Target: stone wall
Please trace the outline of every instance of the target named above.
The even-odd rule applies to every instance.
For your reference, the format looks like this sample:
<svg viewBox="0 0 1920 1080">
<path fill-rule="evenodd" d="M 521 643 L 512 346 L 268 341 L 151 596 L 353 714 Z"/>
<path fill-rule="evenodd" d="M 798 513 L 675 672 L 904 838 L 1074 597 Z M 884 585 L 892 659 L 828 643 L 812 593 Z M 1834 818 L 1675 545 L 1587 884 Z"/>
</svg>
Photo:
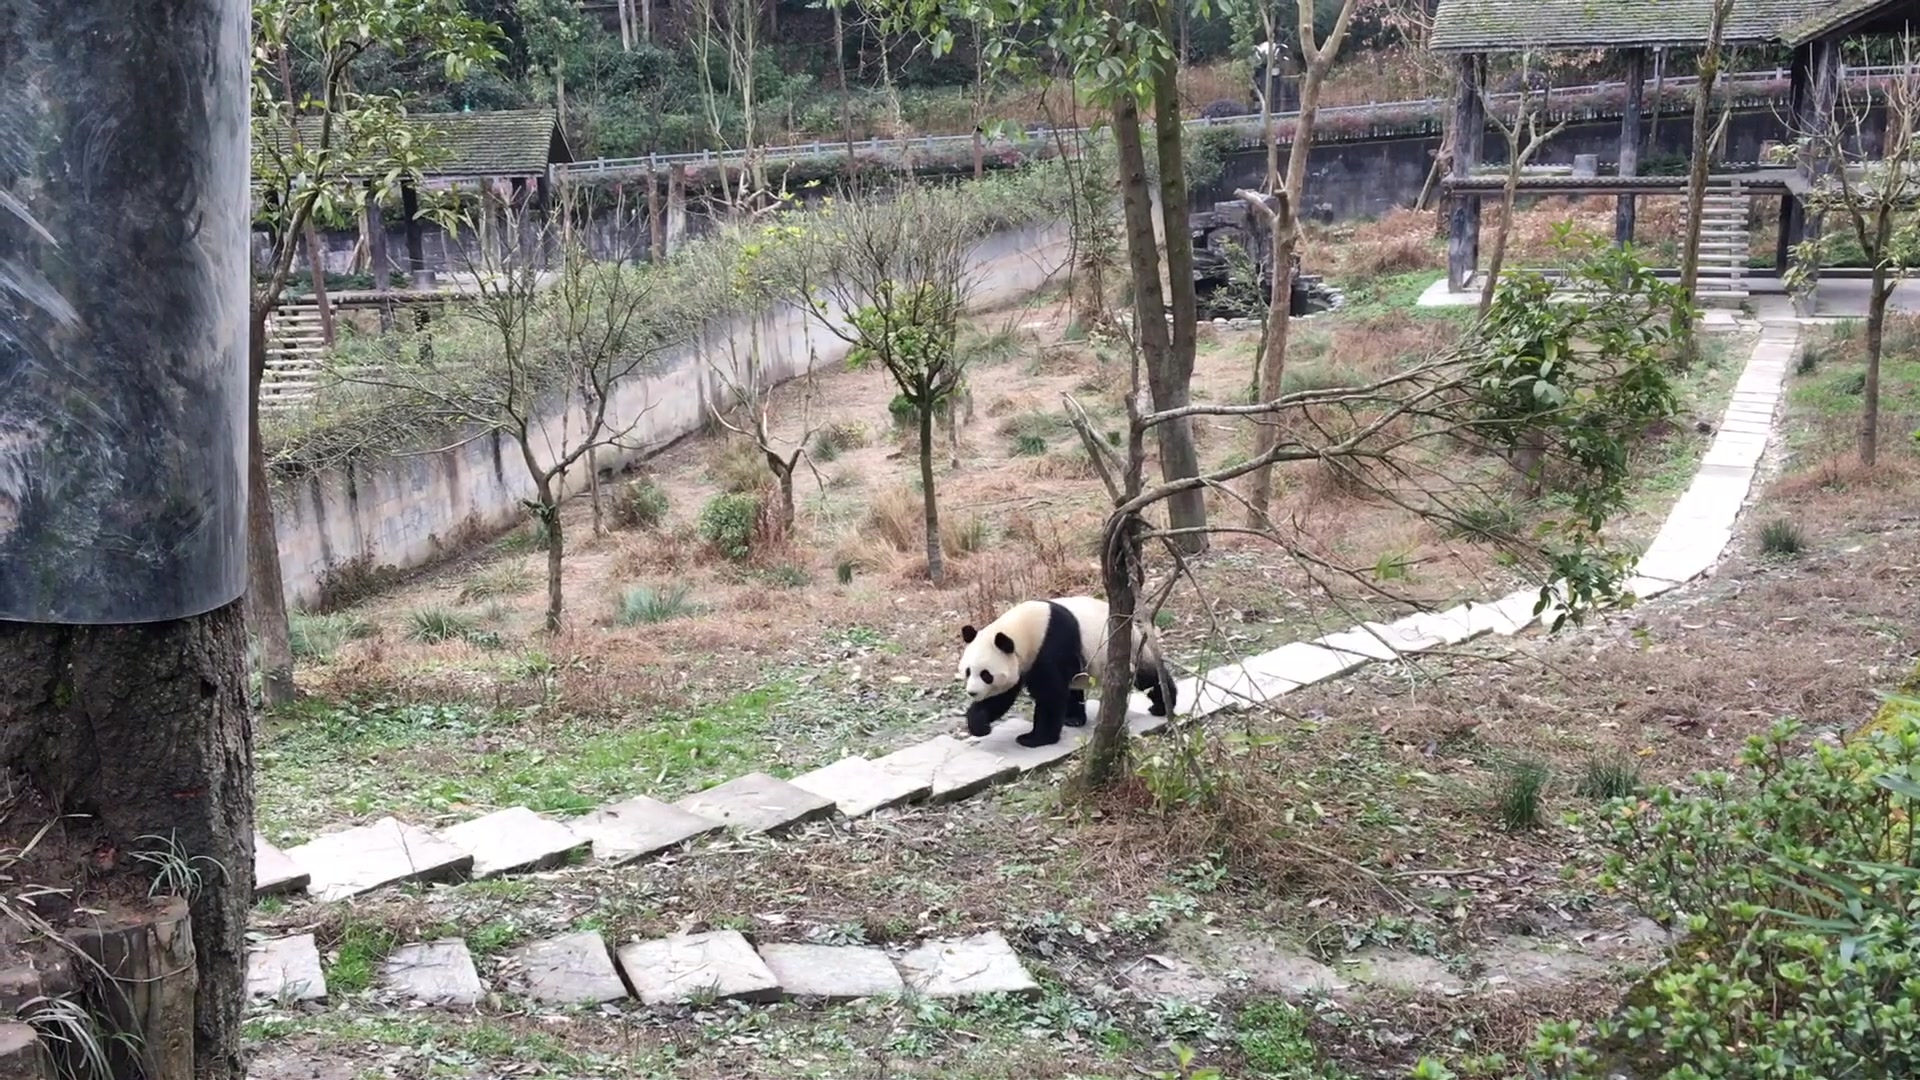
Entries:
<svg viewBox="0 0 1920 1080">
<path fill-rule="evenodd" d="M 478 538 L 490 535 L 526 519 L 521 504 L 534 490 L 518 443 L 504 436 L 486 435 L 444 450 L 318 474 L 276 491 L 277 528 L 287 598 L 296 606 L 314 603 L 330 573 L 351 566 L 407 569 L 426 565 Z M 719 389 L 707 361 L 731 357 L 730 340 L 743 352 L 752 323 L 744 318 L 712 329 L 699 341 L 668 360 L 656 374 L 623 383 L 610 407 L 609 428 L 631 432 L 622 441 L 638 449 L 604 451 L 599 466 L 616 470 L 702 428 L 709 400 Z M 1066 226 L 1054 224 L 1006 231 L 983 240 L 975 250 L 976 305 L 990 308 L 1024 297 L 1064 274 L 1069 246 Z M 781 306 L 756 316 L 764 367 L 782 381 L 806 371 L 811 353 L 822 367 L 842 361 L 848 346 L 797 307 Z M 577 403 L 554 403 L 536 450 L 564 446 L 563 430 L 582 431 L 583 421 Z M 583 463 L 569 478 L 572 491 L 584 490 L 588 476 Z"/>
</svg>

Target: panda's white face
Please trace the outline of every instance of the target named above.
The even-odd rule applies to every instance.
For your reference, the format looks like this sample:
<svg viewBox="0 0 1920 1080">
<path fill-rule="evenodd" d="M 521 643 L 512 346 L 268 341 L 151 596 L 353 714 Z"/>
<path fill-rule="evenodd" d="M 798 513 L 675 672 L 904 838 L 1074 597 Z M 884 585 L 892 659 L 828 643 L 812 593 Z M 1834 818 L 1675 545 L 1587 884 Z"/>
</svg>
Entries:
<svg viewBox="0 0 1920 1080">
<path fill-rule="evenodd" d="M 973 626 L 962 627 L 962 637 L 965 644 L 957 675 L 965 685 L 970 700 L 979 701 L 1013 689 L 1019 682 L 1019 665 L 1012 640 L 1004 634 L 995 633 L 991 639 L 979 634 Z"/>
</svg>

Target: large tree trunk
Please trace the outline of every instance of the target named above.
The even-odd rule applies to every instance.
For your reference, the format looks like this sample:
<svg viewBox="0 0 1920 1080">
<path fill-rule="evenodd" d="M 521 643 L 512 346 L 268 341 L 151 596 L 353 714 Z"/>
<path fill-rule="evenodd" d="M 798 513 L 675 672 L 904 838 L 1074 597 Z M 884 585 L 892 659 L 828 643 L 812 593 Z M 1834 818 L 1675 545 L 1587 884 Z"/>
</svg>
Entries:
<svg viewBox="0 0 1920 1080">
<path fill-rule="evenodd" d="M 1182 146 L 1183 133 L 1175 63 L 1168 58 L 1157 65 L 1154 81 L 1156 145 L 1159 164 L 1160 210 L 1165 248 L 1171 320 L 1171 347 L 1157 359 L 1148 355 L 1149 384 L 1157 411 L 1187 406 L 1196 352 L 1197 318 L 1193 250 Z M 1162 477 L 1168 481 L 1198 476 L 1200 468 L 1191 422 L 1185 418 L 1157 426 Z M 1208 522 L 1204 489 L 1185 490 L 1168 500 L 1171 528 L 1203 530 Z M 1193 532 L 1180 535 L 1174 543 L 1190 555 L 1207 549 L 1207 533 Z M 1163 33 L 1172 38 L 1171 4 L 1159 5 Z"/>
<path fill-rule="evenodd" d="M 212 859 L 221 869 L 206 868 L 201 891 L 191 898 L 191 919 L 198 974 L 193 1023 L 197 1075 L 208 1080 L 242 1080 L 241 1027 L 245 993 L 245 935 L 253 891 L 251 740 L 245 689 L 245 634 L 241 606 L 238 601 L 202 616 L 159 623 L 109 626 L 0 625 L 0 761 L 21 770 L 61 812 L 89 815 L 91 822 L 70 824 L 69 831 L 99 832 L 104 851 L 116 852 L 120 867 L 141 872 L 125 853 L 153 848 L 152 836 L 170 837 L 181 854 Z"/>
<path fill-rule="evenodd" d="M 936 585 L 944 581 L 944 565 L 933 464 L 934 445 L 933 405 L 924 404 L 917 410 L 919 427 L 919 460 L 923 491 L 924 519 L 929 580 Z M 923 403 L 931 398 L 929 394 L 922 397 Z"/>
<path fill-rule="evenodd" d="M 268 474 L 260 428 L 260 388 L 264 370 L 266 345 L 264 312 L 252 312 L 249 339 L 250 388 L 248 412 L 248 587 L 246 601 L 247 621 L 258 647 L 263 701 L 269 707 L 285 706 L 297 698 L 289 625 Z"/>
</svg>

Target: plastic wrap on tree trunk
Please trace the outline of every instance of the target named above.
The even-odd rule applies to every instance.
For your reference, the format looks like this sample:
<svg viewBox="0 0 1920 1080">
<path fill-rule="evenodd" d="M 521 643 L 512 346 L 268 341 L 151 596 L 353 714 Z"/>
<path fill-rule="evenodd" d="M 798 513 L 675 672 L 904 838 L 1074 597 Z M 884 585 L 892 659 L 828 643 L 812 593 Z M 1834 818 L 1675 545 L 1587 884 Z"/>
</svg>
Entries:
<svg viewBox="0 0 1920 1080">
<path fill-rule="evenodd" d="M 231 195 L 245 186 L 248 164 L 248 7 L 239 0 L 144 0 L 138 3 L 0 0 L 0 620 L 64 624 L 146 623 L 198 615 L 236 600 L 246 586 L 245 482 L 249 206 Z"/>
</svg>

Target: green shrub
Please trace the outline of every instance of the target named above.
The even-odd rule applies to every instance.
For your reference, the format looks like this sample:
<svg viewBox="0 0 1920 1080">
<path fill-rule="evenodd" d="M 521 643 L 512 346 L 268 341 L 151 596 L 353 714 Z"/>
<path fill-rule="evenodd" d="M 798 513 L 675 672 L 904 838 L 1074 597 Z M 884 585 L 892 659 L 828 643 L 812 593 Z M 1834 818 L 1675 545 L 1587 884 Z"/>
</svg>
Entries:
<svg viewBox="0 0 1920 1080">
<path fill-rule="evenodd" d="M 475 620 L 463 615 L 439 609 L 424 609 L 409 614 L 409 638 L 428 644 L 436 644 L 457 639 L 465 639 L 479 631 Z"/>
<path fill-rule="evenodd" d="M 1761 552 L 1767 556 L 1788 557 L 1800 554 L 1806 547 L 1805 537 L 1796 523 L 1788 519 L 1782 518 L 1769 521 L 1763 527 L 1761 533 Z"/>
<path fill-rule="evenodd" d="M 670 506 L 669 499 L 664 489 L 651 478 L 641 477 L 623 483 L 615 490 L 611 503 L 612 516 L 618 528 L 651 530 L 659 527 L 666 519 Z"/>
<path fill-rule="evenodd" d="M 856 570 L 856 563 L 852 560 L 841 560 L 836 567 L 836 581 L 842 585 L 850 585 L 854 579 Z"/>
<path fill-rule="evenodd" d="M 762 576 L 770 584 L 786 589 L 799 588 L 809 584 L 811 579 L 804 569 L 791 565 L 779 565 L 767 569 Z"/>
<path fill-rule="evenodd" d="M 754 494 L 730 493 L 718 496 L 708 502 L 701 512 L 698 525 L 700 536 L 716 552 L 732 561 L 743 561 L 751 555 L 759 511 L 759 500 Z"/>
<path fill-rule="evenodd" d="M 1023 434 L 1015 438 L 1012 452 L 1016 456 L 1036 457 L 1045 455 L 1048 443 L 1045 438 L 1037 435 Z"/>
<path fill-rule="evenodd" d="M 918 429 L 918 409 L 902 394 L 896 394 L 889 403 L 888 409 L 891 420 L 896 429 L 908 431 Z"/>
<path fill-rule="evenodd" d="M 374 631 L 373 625 L 364 619 L 345 613 L 320 615 L 296 612 L 289 617 L 289 639 L 292 655 L 298 660 L 325 662 L 331 659 L 345 643 L 371 636 Z"/>
<path fill-rule="evenodd" d="M 1310 1015 L 1293 1004 L 1277 999 L 1256 999 L 1243 1006 L 1235 1019 L 1233 1038 L 1244 1057 L 1251 1076 L 1281 1078 L 1288 1080 L 1333 1080 L 1348 1074 L 1323 1058 L 1321 1052 L 1308 1033 Z"/>
<path fill-rule="evenodd" d="M 722 491 L 731 494 L 751 494 L 760 491 L 771 479 L 765 456 L 755 444 L 743 438 L 729 436 L 720 446 L 709 465 L 710 474 Z"/>
<path fill-rule="evenodd" d="M 1601 1025 L 1600 1047 L 1630 1055 L 1637 1074 L 1755 1080 L 1774 1077 L 1906 1076 L 1920 1069 L 1920 980 L 1913 957 L 1920 940 L 1920 849 L 1912 825 L 1920 806 L 1920 709 L 1891 709 L 1843 746 L 1817 744 L 1805 754 L 1800 724 L 1787 720 L 1746 744 L 1738 777 L 1716 772 L 1695 777 L 1691 795 L 1661 789 L 1645 800 L 1612 803 L 1604 820 L 1611 849 L 1601 884 L 1624 894 L 1653 919 L 1680 921 L 1688 936 L 1671 950 L 1665 966 L 1629 994 L 1622 1023 Z M 1585 1048 L 1572 1054 L 1575 1077 L 1606 1074 Z"/>
<path fill-rule="evenodd" d="M 1641 777 L 1639 767 L 1629 756 L 1614 755 L 1590 760 L 1586 763 L 1584 774 L 1576 790 L 1580 796 L 1601 801 L 1631 797 L 1641 789 Z"/>
<path fill-rule="evenodd" d="M 691 590 L 687 585 L 674 585 L 659 589 L 648 586 L 635 586 L 623 593 L 617 619 L 622 626 L 663 623 L 692 613 L 698 609 L 689 599 Z"/>
</svg>

